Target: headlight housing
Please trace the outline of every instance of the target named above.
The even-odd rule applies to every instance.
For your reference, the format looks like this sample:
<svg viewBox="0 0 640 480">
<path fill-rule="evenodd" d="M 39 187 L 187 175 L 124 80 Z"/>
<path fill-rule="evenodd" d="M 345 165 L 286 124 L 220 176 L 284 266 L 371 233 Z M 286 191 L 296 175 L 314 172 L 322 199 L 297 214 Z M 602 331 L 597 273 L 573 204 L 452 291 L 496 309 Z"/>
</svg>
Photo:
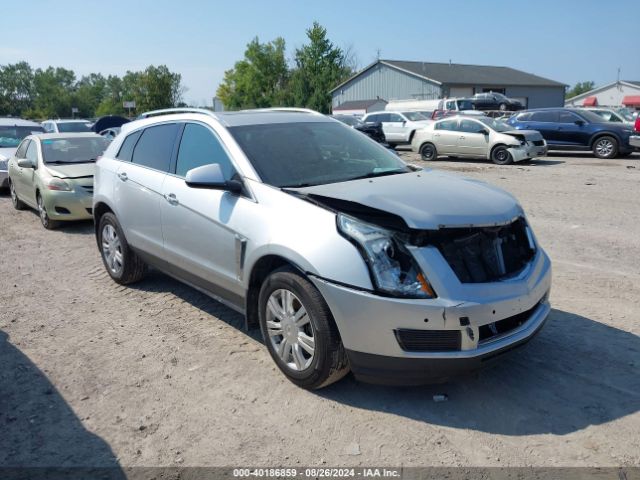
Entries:
<svg viewBox="0 0 640 480">
<path fill-rule="evenodd" d="M 374 285 L 379 292 L 396 297 L 428 299 L 436 297 L 435 293 L 411 254 L 393 232 L 371 224 L 366 223 L 344 214 L 337 214 L 337 224 L 339 232 L 356 245 L 368 266 Z"/>
<path fill-rule="evenodd" d="M 46 180 L 46 185 L 47 189 L 51 190 L 60 191 L 72 191 L 73 189 L 69 183 L 62 179 L 55 177 L 53 177 L 47 181 Z"/>
</svg>

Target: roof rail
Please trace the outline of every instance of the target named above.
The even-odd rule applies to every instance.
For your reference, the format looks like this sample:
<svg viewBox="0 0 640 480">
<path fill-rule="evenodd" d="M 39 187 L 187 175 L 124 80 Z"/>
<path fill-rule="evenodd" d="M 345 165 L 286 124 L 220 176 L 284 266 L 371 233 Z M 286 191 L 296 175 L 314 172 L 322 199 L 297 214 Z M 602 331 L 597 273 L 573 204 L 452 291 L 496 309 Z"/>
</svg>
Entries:
<svg viewBox="0 0 640 480">
<path fill-rule="evenodd" d="M 216 118 L 218 117 L 211 111 L 206 109 L 198 108 L 168 108 L 166 109 L 162 109 L 145 112 L 139 115 L 136 119 L 142 119 L 149 118 L 155 116 L 174 114 L 185 113 L 198 113 L 207 115 Z"/>
<path fill-rule="evenodd" d="M 258 111 L 266 112 L 270 111 L 281 112 L 290 112 L 309 113 L 313 114 L 322 115 L 322 114 L 318 112 L 311 109 L 294 107 L 271 107 L 269 108 L 262 108 L 254 109 L 240 110 L 245 112 Z"/>
</svg>

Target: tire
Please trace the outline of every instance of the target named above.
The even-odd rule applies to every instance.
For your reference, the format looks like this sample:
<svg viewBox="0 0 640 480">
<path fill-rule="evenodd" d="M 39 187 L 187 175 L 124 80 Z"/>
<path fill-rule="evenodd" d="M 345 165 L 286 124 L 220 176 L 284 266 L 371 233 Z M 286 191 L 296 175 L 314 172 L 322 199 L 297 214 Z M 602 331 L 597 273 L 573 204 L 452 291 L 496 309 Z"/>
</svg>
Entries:
<svg viewBox="0 0 640 480">
<path fill-rule="evenodd" d="M 420 150 L 421 159 L 424 161 L 432 161 L 436 160 L 438 156 L 436 146 L 432 143 L 428 142 L 421 145 Z"/>
<path fill-rule="evenodd" d="M 491 153 L 491 159 L 493 163 L 500 165 L 507 165 L 513 163 L 513 157 L 505 146 L 500 145 L 494 148 Z"/>
<path fill-rule="evenodd" d="M 41 222 L 44 228 L 48 230 L 52 230 L 57 228 L 60 224 L 60 222 L 53 220 L 51 220 L 49 216 L 40 193 L 36 193 L 37 208 L 38 214 Z"/>
<path fill-rule="evenodd" d="M 98 243 L 102 259 L 106 269 L 113 280 L 120 284 L 125 285 L 137 282 L 143 278 L 146 272 L 146 265 L 130 247 L 127 242 L 123 232 L 114 214 L 110 213 L 105 213 L 100 219 L 98 231 Z"/>
<path fill-rule="evenodd" d="M 593 144 L 593 152 L 596 157 L 602 159 L 608 159 L 615 158 L 618 153 L 618 142 L 614 137 L 605 135 L 597 138 Z"/>
<path fill-rule="evenodd" d="M 278 367 L 290 381 L 300 387 L 311 390 L 324 387 L 339 380 L 349 372 L 348 360 L 336 326 L 328 306 L 319 291 L 303 276 L 291 268 L 286 267 L 275 271 L 268 276 L 261 287 L 258 302 L 260 327 L 267 349 Z M 294 323 L 294 315 L 302 313 L 301 324 Z"/>
<path fill-rule="evenodd" d="M 506 105 L 508 104 L 502 103 L 500 104 L 499 105 L 499 110 L 502 111 L 506 111 L 508 106 Z"/>
<path fill-rule="evenodd" d="M 13 207 L 17 210 L 23 210 L 27 207 L 26 206 L 18 197 L 16 191 L 15 193 L 15 188 L 11 180 L 9 178 L 9 189 Z"/>
</svg>

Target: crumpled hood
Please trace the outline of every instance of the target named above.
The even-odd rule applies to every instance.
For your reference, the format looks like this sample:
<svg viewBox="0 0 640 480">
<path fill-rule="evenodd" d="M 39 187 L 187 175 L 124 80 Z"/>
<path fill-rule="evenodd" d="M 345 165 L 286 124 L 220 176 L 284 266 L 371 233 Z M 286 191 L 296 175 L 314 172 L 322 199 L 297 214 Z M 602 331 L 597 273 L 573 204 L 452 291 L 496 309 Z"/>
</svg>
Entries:
<svg viewBox="0 0 640 480">
<path fill-rule="evenodd" d="M 543 140 L 543 136 L 539 132 L 535 130 L 518 130 L 514 129 L 509 131 L 501 132 L 501 133 L 509 135 L 513 135 L 524 136 L 527 140 L 532 141 L 539 140 Z"/>
<path fill-rule="evenodd" d="M 514 197 L 507 192 L 480 181 L 429 169 L 410 173 L 294 189 L 300 193 L 313 195 L 321 201 L 320 196 L 352 202 L 400 216 L 410 228 L 434 230 L 443 227 L 482 226 L 507 223 L 524 212 Z"/>
<path fill-rule="evenodd" d="M 80 163 L 82 164 L 58 165 L 47 165 L 46 167 L 48 171 L 52 176 L 60 178 L 74 178 L 94 176 L 96 168 L 95 163 Z"/>
</svg>

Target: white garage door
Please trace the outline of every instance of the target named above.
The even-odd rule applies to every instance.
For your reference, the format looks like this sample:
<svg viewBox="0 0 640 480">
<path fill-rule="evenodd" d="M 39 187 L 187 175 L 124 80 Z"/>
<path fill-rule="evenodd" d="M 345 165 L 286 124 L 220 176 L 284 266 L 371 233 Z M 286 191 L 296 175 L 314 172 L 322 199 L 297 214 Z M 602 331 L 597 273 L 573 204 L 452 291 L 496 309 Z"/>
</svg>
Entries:
<svg viewBox="0 0 640 480">
<path fill-rule="evenodd" d="M 473 88 L 471 87 L 451 87 L 450 90 L 450 97 L 453 98 L 465 97 L 469 97 L 473 96 Z"/>
</svg>

